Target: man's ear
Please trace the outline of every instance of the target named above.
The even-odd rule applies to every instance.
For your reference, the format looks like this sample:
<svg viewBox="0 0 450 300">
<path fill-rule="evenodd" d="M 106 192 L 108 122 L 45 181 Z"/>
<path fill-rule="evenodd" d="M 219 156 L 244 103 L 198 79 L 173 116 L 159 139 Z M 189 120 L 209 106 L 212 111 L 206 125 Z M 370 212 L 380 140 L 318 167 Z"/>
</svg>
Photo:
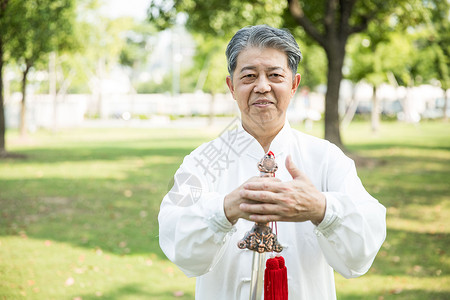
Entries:
<svg viewBox="0 0 450 300">
<path fill-rule="evenodd" d="M 301 76 L 300 74 L 296 74 L 293 81 L 292 86 L 291 95 L 292 97 L 295 93 L 301 81 Z"/>
<path fill-rule="evenodd" d="M 226 78 L 226 82 L 229 89 L 234 99 L 235 99 L 234 92 L 234 88 L 233 83 L 231 77 L 232 76 L 227 76 Z"/>
</svg>

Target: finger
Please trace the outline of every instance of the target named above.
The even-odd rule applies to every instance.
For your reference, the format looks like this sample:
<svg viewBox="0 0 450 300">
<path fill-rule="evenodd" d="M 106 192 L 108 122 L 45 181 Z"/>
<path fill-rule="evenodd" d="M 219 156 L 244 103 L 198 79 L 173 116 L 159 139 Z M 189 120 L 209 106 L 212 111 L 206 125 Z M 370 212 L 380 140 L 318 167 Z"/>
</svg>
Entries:
<svg viewBox="0 0 450 300">
<path fill-rule="evenodd" d="M 255 201 L 268 203 L 272 202 L 276 199 L 277 194 L 269 191 L 264 191 L 258 190 L 256 191 L 243 189 L 245 190 L 240 191 L 240 197 L 246 199 L 253 200 Z"/>
<path fill-rule="evenodd" d="M 291 175 L 293 179 L 297 179 L 310 181 L 309 180 L 308 176 L 304 173 L 297 167 L 292 159 L 291 155 L 289 154 L 286 158 L 286 168 Z"/>
<path fill-rule="evenodd" d="M 251 182 L 247 183 L 242 187 L 247 190 L 253 190 L 266 191 L 275 192 L 276 193 L 281 191 L 281 182 L 279 181 L 263 181 L 259 182 Z"/>
<path fill-rule="evenodd" d="M 250 215 L 249 215 L 248 219 L 251 221 L 259 223 L 266 223 L 278 221 L 283 221 L 282 217 L 278 215 L 264 215 L 252 214 Z"/>
<path fill-rule="evenodd" d="M 241 203 L 239 207 L 242 211 L 250 215 L 276 215 L 279 211 L 279 206 L 274 204 L 267 203 L 263 204 L 259 203 L 257 204 Z"/>
<path fill-rule="evenodd" d="M 300 170 L 294 163 L 290 154 L 287 157 L 285 162 L 286 168 L 294 180 L 295 179 L 303 179 L 305 176 L 306 175 L 302 172 Z"/>
<path fill-rule="evenodd" d="M 246 181 L 247 183 L 250 182 L 281 182 L 281 180 L 275 177 L 253 177 Z"/>
</svg>

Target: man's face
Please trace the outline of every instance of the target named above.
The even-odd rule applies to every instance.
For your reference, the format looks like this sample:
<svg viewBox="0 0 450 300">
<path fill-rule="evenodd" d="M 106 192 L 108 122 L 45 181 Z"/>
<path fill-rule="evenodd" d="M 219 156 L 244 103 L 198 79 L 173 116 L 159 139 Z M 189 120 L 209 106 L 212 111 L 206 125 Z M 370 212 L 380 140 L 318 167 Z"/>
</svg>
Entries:
<svg viewBox="0 0 450 300">
<path fill-rule="evenodd" d="M 236 68 L 233 74 L 233 78 L 227 76 L 227 83 L 230 90 L 240 109 L 244 128 L 253 132 L 264 130 L 280 130 L 284 124 L 287 110 L 290 100 L 294 94 L 300 82 L 300 75 L 296 74 L 294 78 L 291 69 L 289 69 L 287 57 L 284 52 L 271 48 L 259 48 L 253 47 L 242 51 L 238 56 Z"/>
</svg>

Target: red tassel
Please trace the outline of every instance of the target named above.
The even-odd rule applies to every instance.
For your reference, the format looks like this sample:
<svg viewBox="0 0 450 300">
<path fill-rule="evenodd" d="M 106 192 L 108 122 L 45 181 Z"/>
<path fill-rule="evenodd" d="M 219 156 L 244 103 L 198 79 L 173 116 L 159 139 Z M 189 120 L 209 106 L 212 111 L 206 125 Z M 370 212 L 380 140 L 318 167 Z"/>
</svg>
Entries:
<svg viewBox="0 0 450 300">
<path fill-rule="evenodd" d="M 265 275 L 264 280 L 264 300 L 288 300 L 288 292 L 287 269 L 285 263 L 284 258 L 280 256 L 268 259 L 266 263 Z"/>
</svg>

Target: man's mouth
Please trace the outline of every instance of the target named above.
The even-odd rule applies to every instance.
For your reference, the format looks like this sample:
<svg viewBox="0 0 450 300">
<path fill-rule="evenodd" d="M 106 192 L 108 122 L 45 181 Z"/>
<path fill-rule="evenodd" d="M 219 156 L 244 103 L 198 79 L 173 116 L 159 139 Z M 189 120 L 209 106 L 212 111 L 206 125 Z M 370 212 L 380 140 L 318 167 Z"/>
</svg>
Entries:
<svg viewBox="0 0 450 300">
<path fill-rule="evenodd" d="M 258 100 L 254 102 L 253 102 L 252 106 L 261 107 L 266 107 L 275 103 L 269 100 L 265 100 L 265 99 L 263 100 Z"/>
</svg>

